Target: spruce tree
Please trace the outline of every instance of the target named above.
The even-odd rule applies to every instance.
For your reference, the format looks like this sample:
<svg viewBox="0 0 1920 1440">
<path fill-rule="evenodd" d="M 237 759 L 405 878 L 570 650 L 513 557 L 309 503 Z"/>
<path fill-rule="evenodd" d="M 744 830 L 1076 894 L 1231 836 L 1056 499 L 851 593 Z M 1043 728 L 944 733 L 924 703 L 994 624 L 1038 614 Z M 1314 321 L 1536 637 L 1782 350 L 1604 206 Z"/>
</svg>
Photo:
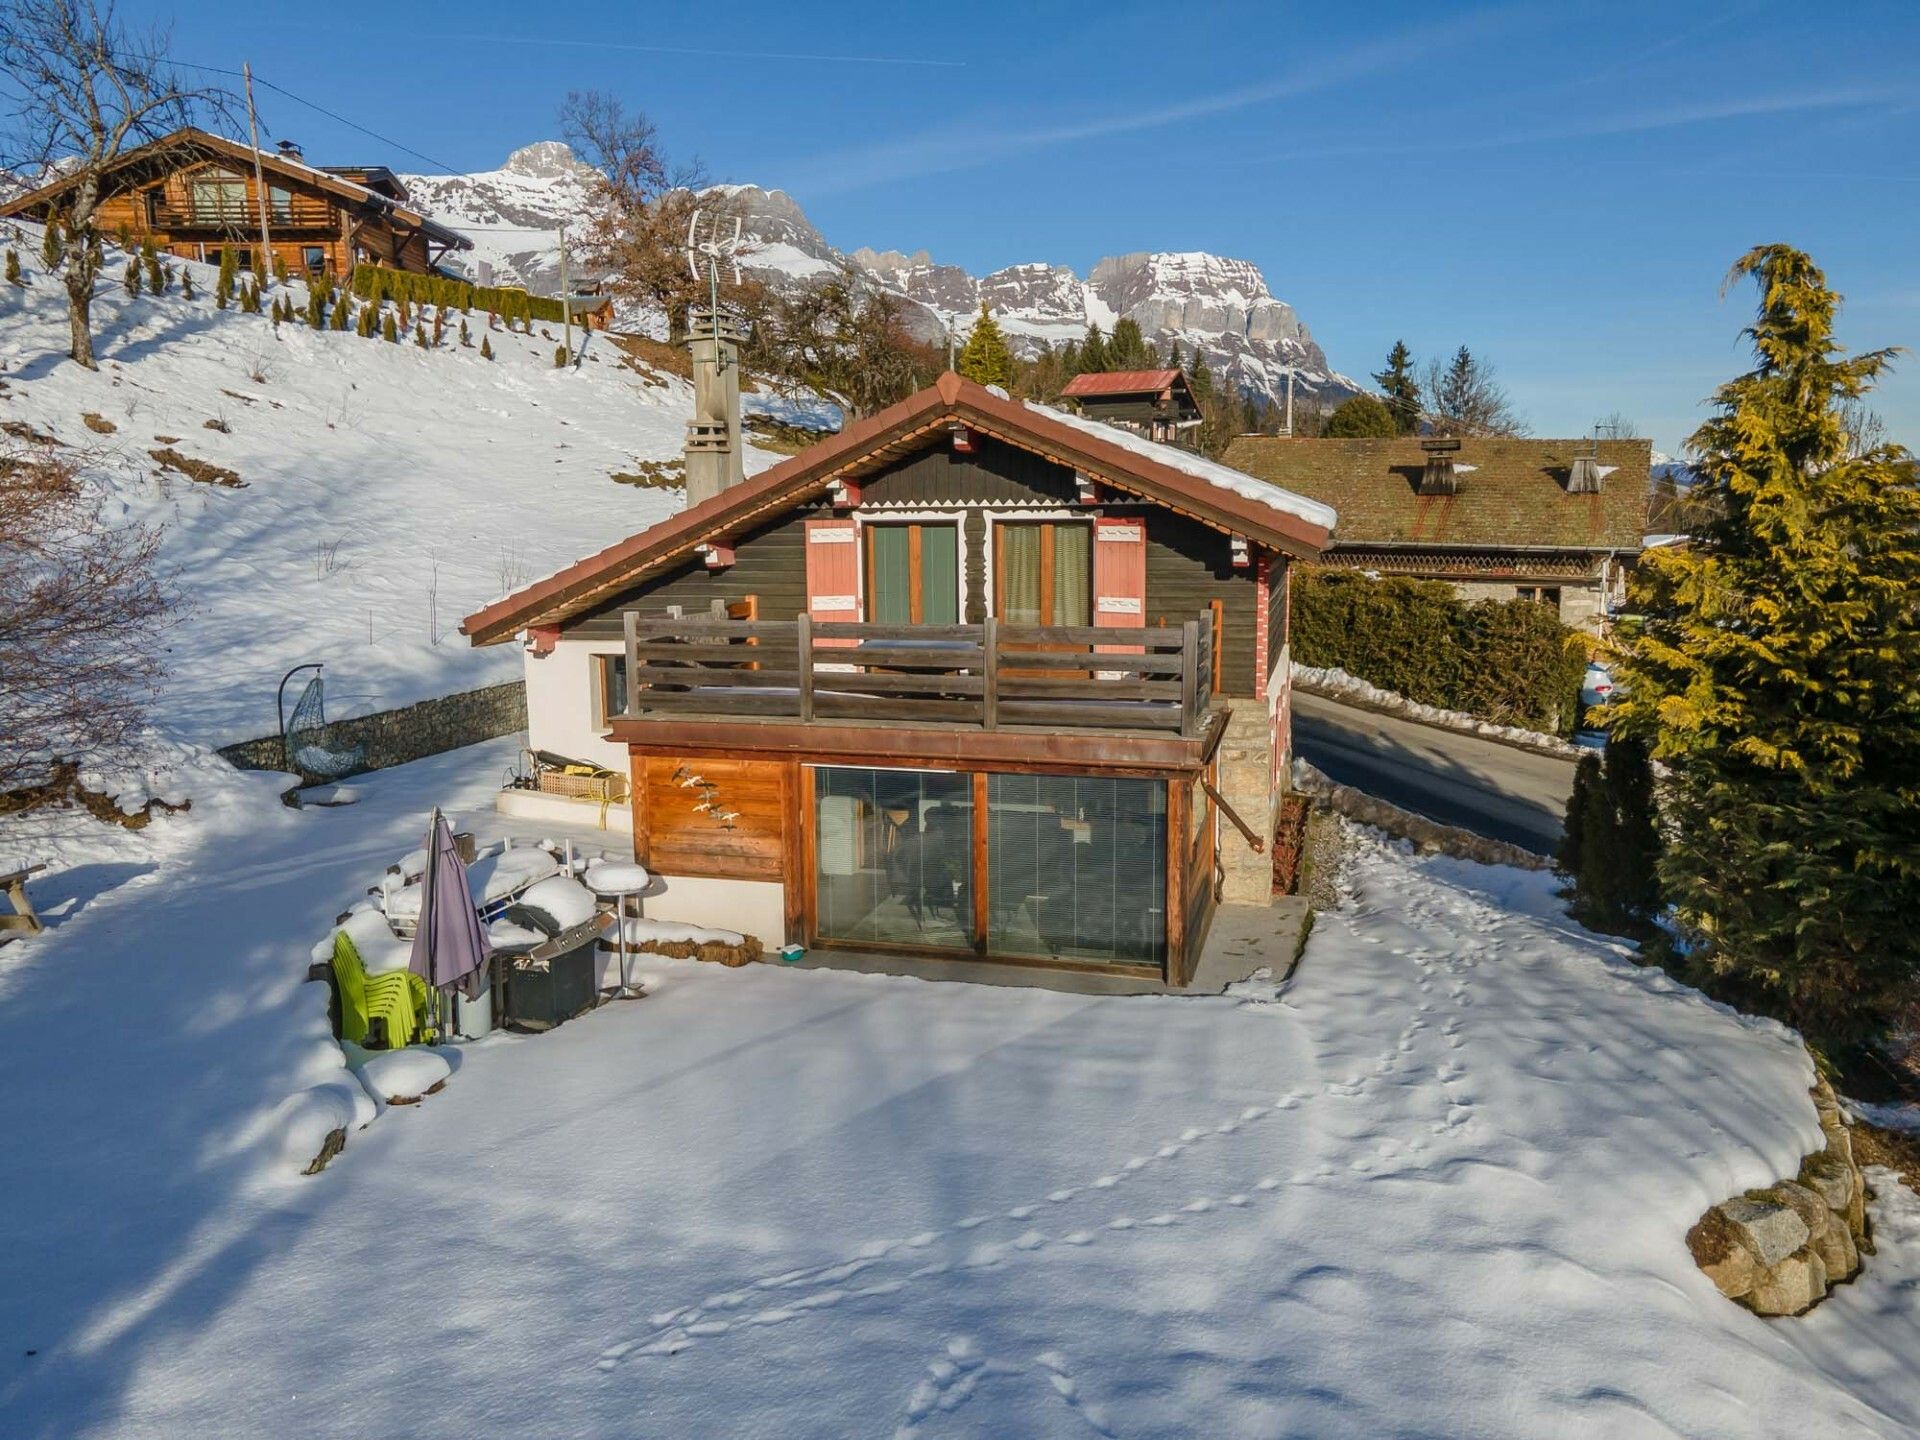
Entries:
<svg viewBox="0 0 1920 1440">
<path fill-rule="evenodd" d="M 396 315 L 394 311 L 387 311 L 384 315 L 381 326 L 381 334 L 383 339 L 391 343 L 398 343 L 399 333 Z"/>
<path fill-rule="evenodd" d="M 129 297 L 139 295 L 141 291 L 141 276 L 140 263 L 137 256 L 129 256 L 123 278 L 124 287 Z"/>
<path fill-rule="evenodd" d="M 1116 371 L 1129 371 L 1153 368 L 1157 358 L 1145 340 L 1138 323 L 1129 317 L 1121 317 L 1115 324 L 1107 346 L 1107 368 Z"/>
<path fill-rule="evenodd" d="M 190 265 L 183 264 L 180 271 L 181 277 L 182 297 L 190 302 L 196 298 L 196 292 L 194 288 L 192 270 Z"/>
<path fill-rule="evenodd" d="M 17 251 L 10 246 L 6 252 L 5 271 L 5 277 L 7 281 L 15 285 L 24 287 L 25 282 L 22 276 L 20 263 Z"/>
<path fill-rule="evenodd" d="M 1183 369 L 1183 364 L 1180 347 L 1178 339 L 1170 339 L 1164 368 L 1175 369 Z"/>
<path fill-rule="evenodd" d="M 379 309 L 374 303 L 370 302 L 360 310 L 356 325 L 356 334 L 362 338 L 371 338 L 374 334 Z"/>
<path fill-rule="evenodd" d="M 417 347 L 423 349 L 430 348 L 428 339 L 423 323 L 416 323 L 414 331 L 414 340 Z"/>
<path fill-rule="evenodd" d="M 561 345 L 556 347 L 554 354 L 554 369 L 565 369 L 569 362 L 568 352 L 565 346 Z"/>
<path fill-rule="evenodd" d="M 956 369 L 960 375 L 981 385 L 1009 386 L 1013 377 L 1013 359 L 1000 326 L 983 301 L 969 338 L 957 356 Z"/>
<path fill-rule="evenodd" d="M 141 250 L 141 260 L 146 276 L 148 290 L 155 295 L 162 293 L 164 287 L 163 272 L 153 240 L 149 237 L 143 243 Z"/>
<path fill-rule="evenodd" d="M 343 290 L 334 304 L 331 320 L 331 330 L 343 333 L 352 328 L 353 305 L 350 293 Z"/>
<path fill-rule="evenodd" d="M 471 348 L 472 342 L 468 323 L 466 319 L 462 318 L 459 331 L 459 343 L 461 347 Z"/>
<path fill-rule="evenodd" d="M 41 256 L 44 269 L 50 274 L 58 268 L 64 257 L 64 246 L 60 222 L 57 217 L 50 217 L 45 226 Z"/>
<path fill-rule="evenodd" d="M 1212 377 L 1204 355 L 1196 349 L 1188 378 L 1197 400 L 1204 402 L 1212 397 L 1213 391 Z"/>
<path fill-rule="evenodd" d="M 1694 952 L 1723 993 L 1799 1026 L 1816 1043 L 1839 1048 L 1881 1034 L 1920 974 L 1920 494 L 1910 453 L 1851 433 L 1849 416 L 1890 362 L 1887 350 L 1847 357 L 1832 333 L 1839 299 L 1805 253 L 1774 244 L 1743 255 L 1729 278 L 1757 281 L 1761 299 L 1750 337 L 1759 363 L 1715 393 L 1716 412 L 1687 443 L 1710 512 L 1691 547 L 1651 551 L 1637 573 L 1633 606 L 1646 618 L 1627 641 L 1612 729 L 1645 738 L 1664 766 L 1661 884 L 1680 921 L 1699 940 Z"/>
<path fill-rule="evenodd" d="M 1392 416 L 1397 434 L 1404 435 L 1415 434 L 1419 427 L 1421 412 L 1420 382 L 1414 372 L 1412 355 L 1403 341 L 1397 339 L 1390 351 L 1384 370 L 1371 376 L 1381 388 L 1387 408 Z"/>
<path fill-rule="evenodd" d="M 1101 373 L 1114 369 L 1109 359 L 1106 341 L 1097 325 L 1091 325 L 1080 345 L 1078 373 Z"/>
<path fill-rule="evenodd" d="M 216 286 L 216 306 L 221 309 L 227 309 L 233 298 L 237 274 L 237 261 L 231 248 L 222 250 L 218 270 Z"/>
<path fill-rule="evenodd" d="M 488 336 L 483 334 L 479 350 L 481 358 L 491 361 L 493 357 L 493 352 Z"/>
</svg>

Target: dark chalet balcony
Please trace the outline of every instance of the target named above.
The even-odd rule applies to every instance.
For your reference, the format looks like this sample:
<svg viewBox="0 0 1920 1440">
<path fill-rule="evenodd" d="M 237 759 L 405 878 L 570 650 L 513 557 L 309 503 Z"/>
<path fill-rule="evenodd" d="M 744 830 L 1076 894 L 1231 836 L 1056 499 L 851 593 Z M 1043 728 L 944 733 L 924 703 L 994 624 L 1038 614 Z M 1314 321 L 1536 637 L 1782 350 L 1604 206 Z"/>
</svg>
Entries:
<svg viewBox="0 0 1920 1440">
<path fill-rule="evenodd" d="M 650 721 L 689 720 L 775 724 L 962 728 L 988 732 L 1119 732 L 1188 740 L 1202 739 L 1217 712 L 1212 704 L 1214 656 L 1211 617 L 1162 627 L 1023 627 L 988 620 L 980 625 L 899 625 L 831 622 L 652 617 L 626 612 L 627 709 L 613 720 L 616 735 L 640 741 Z"/>
</svg>

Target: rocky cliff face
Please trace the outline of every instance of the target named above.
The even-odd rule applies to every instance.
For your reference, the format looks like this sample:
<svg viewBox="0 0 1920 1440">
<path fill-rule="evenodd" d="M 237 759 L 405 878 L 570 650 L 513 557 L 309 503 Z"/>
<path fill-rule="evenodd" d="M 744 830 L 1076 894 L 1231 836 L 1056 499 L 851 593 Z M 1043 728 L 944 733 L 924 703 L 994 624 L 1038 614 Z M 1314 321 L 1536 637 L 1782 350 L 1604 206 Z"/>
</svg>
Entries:
<svg viewBox="0 0 1920 1440">
<path fill-rule="evenodd" d="M 983 300 L 993 310 L 1018 353 L 1081 338 L 1090 324 L 1109 332 L 1117 319 L 1130 316 L 1156 348 L 1177 340 L 1184 355 L 1202 354 L 1215 375 L 1275 404 L 1283 399 L 1290 370 L 1298 393 L 1336 401 L 1361 387 L 1335 371 L 1291 306 L 1273 296 L 1259 268 L 1250 262 L 1198 252 L 1128 254 L 1100 260 L 1085 279 L 1068 267 L 1037 262 L 1011 266 L 977 277 L 957 266 L 936 263 L 928 251 L 841 251 L 826 241 L 791 195 L 754 186 L 715 186 L 737 206 L 749 244 L 742 268 L 777 286 L 799 286 L 834 276 L 902 299 L 913 332 L 938 344 L 956 322 L 962 333 Z M 455 228 L 467 227 L 477 248 L 453 260 L 475 275 L 484 261 L 497 280 L 551 293 L 558 283 L 557 226 L 585 219 L 593 173 L 560 142 L 545 141 L 516 150 L 500 169 L 466 176 L 403 176 L 415 201 Z"/>
</svg>

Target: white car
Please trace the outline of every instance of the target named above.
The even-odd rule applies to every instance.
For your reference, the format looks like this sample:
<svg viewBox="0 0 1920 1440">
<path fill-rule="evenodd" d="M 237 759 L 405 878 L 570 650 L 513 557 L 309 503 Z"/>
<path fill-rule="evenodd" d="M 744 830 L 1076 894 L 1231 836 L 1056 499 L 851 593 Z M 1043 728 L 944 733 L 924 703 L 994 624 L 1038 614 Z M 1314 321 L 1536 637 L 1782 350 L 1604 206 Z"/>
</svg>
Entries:
<svg viewBox="0 0 1920 1440">
<path fill-rule="evenodd" d="M 1590 661 L 1582 681 L 1581 702 L 1583 710 L 1606 705 L 1612 702 L 1618 693 L 1611 671 L 1606 665 L 1598 661 Z"/>
</svg>

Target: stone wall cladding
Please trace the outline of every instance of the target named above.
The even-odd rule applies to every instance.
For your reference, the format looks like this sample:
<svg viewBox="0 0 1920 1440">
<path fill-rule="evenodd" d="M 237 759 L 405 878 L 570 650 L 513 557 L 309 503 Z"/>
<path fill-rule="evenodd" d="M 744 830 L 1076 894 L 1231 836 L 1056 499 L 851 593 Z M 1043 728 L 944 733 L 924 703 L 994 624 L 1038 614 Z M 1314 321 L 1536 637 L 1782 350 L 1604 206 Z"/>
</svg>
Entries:
<svg viewBox="0 0 1920 1440">
<path fill-rule="evenodd" d="M 1763 1316 L 1800 1315 L 1820 1302 L 1834 1286 L 1856 1276 L 1873 1247 L 1865 1210 L 1865 1181 L 1853 1154 L 1851 1132 L 1828 1082 L 1822 1077 L 1811 1091 L 1827 1146 L 1803 1159 L 1797 1178 L 1737 1196 L 1710 1208 L 1686 1236 L 1692 1257 L 1725 1296 Z"/>
<path fill-rule="evenodd" d="M 525 683 L 515 681 L 426 700 L 409 706 L 331 722 L 325 728 L 322 746 L 336 751 L 365 746 L 365 761 L 353 774 L 387 768 L 526 729 L 527 721 Z M 287 770 L 280 736 L 268 736 L 223 747 L 217 752 L 238 768 L 249 770 Z M 325 777 L 301 775 L 309 783 Z"/>
<path fill-rule="evenodd" d="M 1264 708 L 1248 701 L 1234 706 L 1217 754 L 1217 788 L 1227 804 L 1270 843 L 1277 817 L 1273 781 L 1272 731 Z M 1271 902 L 1273 885 L 1271 854 L 1256 854 L 1230 823 L 1221 823 L 1218 834 L 1223 877 L 1222 901 L 1235 904 L 1266 905 Z"/>
</svg>

